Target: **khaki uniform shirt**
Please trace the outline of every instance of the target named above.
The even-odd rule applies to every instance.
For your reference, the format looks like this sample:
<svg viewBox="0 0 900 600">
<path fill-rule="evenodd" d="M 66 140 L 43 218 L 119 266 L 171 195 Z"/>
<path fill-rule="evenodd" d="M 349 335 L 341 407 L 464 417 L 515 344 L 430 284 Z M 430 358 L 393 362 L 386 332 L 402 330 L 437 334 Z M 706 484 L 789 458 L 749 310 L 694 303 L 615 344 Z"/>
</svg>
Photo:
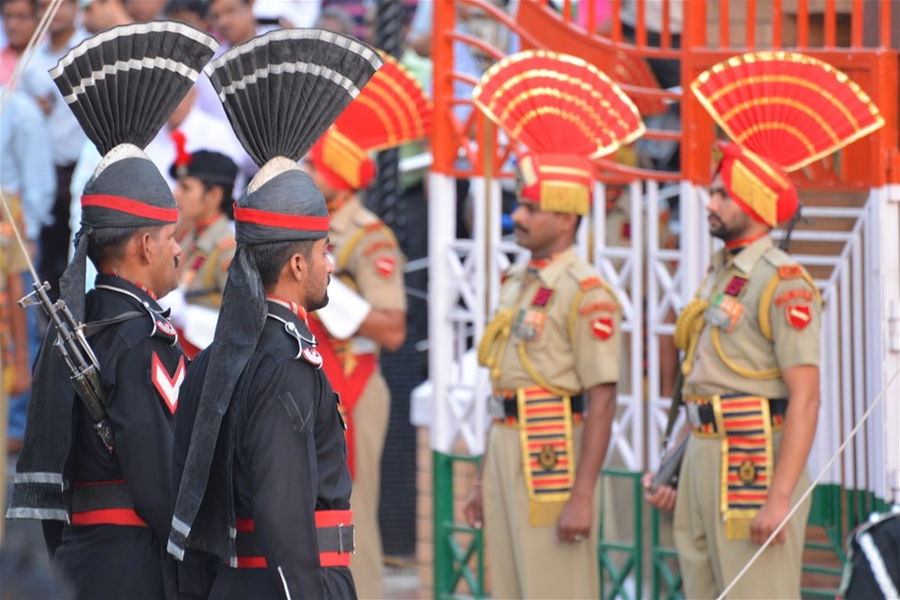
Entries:
<svg viewBox="0 0 900 600">
<path fill-rule="evenodd" d="M 340 277 L 377 310 L 406 310 L 406 299 L 403 274 L 404 258 L 390 229 L 377 217 L 363 206 L 357 198 L 350 199 L 332 215 L 329 234 L 335 265 L 335 275 Z"/>
<path fill-rule="evenodd" d="M 0 210 L 0 364 L 7 365 L 11 364 L 12 356 L 12 344 L 10 327 L 11 317 L 11 310 L 18 298 L 10 298 L 6 288 L 8 276 L 18 275 L 29 269 L 26 256 L 16 240 L 13 228 L 6 218 L 5 211 Z M 24 231 L 18 197 L 12 194 L 4 194 L 8 201 L 14 216 L 18 220 L 19 232 Z"/>
<path fill-rule="evenodd" d="M 513 314 L 511 332 L 494 371 L 494 388 L 504 392 L 524 388 L 541 387 L 548 389 L 547 384 L 574 396 L 597 385 L 617 381 L 619 374 L 619 358 L 621 342 L 621 311 L 614 294 L 603 282 L 594 268 L 576 256 L 574 249 L 570 248 L 553 258 L 549 264 L 538 269 L 523 264 L 512 267 L 501 289 L 498 311 L 511 310 Z"/>
<path fill-rule="evenodd" d="M 235 238 L 228 220 L 226 216 L 222 215 L 206 227 L 192 233 L 186 244 L 185 270 L 181 277 L 180 284 L 187 302 L 213 309 L 220 309 L 229 266 L 235 253 Z"/>
<path fill-rule="evenodd" d="M 713 256 L 711 270 L 696 297 L 711 303 L 703 314 L 704 326 L 692 358 L 692 370 L 685 380 L 684 392 L 704 395 L 739 393 L 774 398 L 788 398 L 788 390 L 780 375 L 781 370 L 800 365 L 818 366 L 820 357 L 821 302 L 818 293 L 806 272 L 785 253 L 773 245 L 770 236 L 764 236 L 746 247 L 735 256 L 723 249 Z M 764 334 L 766 320 L 770 324 L 771 338 Z"/>
</svg>

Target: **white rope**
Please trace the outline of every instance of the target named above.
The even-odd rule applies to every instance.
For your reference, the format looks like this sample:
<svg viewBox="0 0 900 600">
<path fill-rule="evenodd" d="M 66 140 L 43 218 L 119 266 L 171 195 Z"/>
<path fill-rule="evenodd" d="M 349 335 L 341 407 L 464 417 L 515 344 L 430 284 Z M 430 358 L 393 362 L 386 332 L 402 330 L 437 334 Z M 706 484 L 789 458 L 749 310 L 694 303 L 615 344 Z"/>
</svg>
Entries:
<svg viewBox="0 0 900 600">
<path fill-rule="evenodd" d="M 16 67 L 5 88 L 0 109 L 0 116 L 4 111 L 10 98 L 33 55 L 38 43 L 43 37 L 61 5 L 63 0 L 52 0 L 51 3 L 45 11 L 36 29 L 18 62 Z"/>
<path fill-rule="evenodd" d="M 900 372 L 899 368 L 892 376 L 871 405 L 867 409 L 859 421 L 844 441 L 822 469 L 797 502 L 742 569 L 716 599 L 723 600 L 728 593 L 745 574 L 759 557 L 768 547 L 776 536 L 800 507 L 834 463 L 846 448 L 850 441 L 854 438 L 870 416 L 872 412 L 880 402 L 887 391 L 892 385 Z"/>
</svg>

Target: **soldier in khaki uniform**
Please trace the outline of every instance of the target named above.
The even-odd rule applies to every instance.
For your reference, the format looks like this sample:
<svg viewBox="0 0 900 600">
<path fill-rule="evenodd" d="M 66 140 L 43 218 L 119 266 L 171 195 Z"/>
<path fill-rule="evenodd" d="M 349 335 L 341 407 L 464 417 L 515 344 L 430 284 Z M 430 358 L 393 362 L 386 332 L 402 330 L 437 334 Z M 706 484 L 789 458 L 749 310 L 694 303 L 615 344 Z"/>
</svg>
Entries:
<svg viewBox="0 0 900 600">
<path fill-rule="evenodd" d="M 231 210 L 233 189 L 238 170 L 234 162 L 226 155 L 216 152 L 203 150 L 188 154 L 180 146 L 178 156 L 169 173 L 177 182 L 174 194 L 179 207 L 180 217 L 187 227 L 187 233 L 180 242 L 185 253 L 178 289 L 165 299 L 166 304 L 171 304 L 173 320 L 181 331 L 180 342 L 191 359 L 211 342 L 230 264 L 234 255 L 236 244 L 232 226 L 228 214 Z"/>
<path fill-rule="evenodd" d="M 479 362 L 490 370 L 493 392 L 489 407 L 493 418 L 479 479 L 464 510 L 471 526 L 484 527 L 493 598 L 598 598 L 597 545 L 597 480 L 606 455 L 615 409 L 621 347 L 621 309 L 614 294 L 592 266 L 576 256 L 573 244 L 581 217 L 590 211 L 594 167 L 589 157 L 608 154 L 643 133 L 643 125 L 631 101 L 600 72 L 575 57 L 531 50 L 507 58 L 486 73 L 474 92 L 474 102 L 512 138 L 528 147 L 519 160 L 522 182 L 519 205 L 512 215 L 518 244 L 531 251 L 531 261 L 511 267 L 501 289 L 498 307 L 478 347 Z"/>
<path fill-rule="evenodd" d="M 674 340 L 682 351 L 683 394 L 691 433 L 680 474 L 677 491 L 665 486 L 653 491 L 646 476 L 647 499 L 660 508 L 675 508 L 675 540 L 687 598 L 712 598 L 721 594 L 780 523 L 810 484 L 805 465 L 815 433 L 819 404 L 821 297 L 808 273 L 783 251 L 773 246 L 769 233 L 774 225 L 790 220 L 798 210 L 797 192 L 786 174 L 880 126 L 877 110 L 859 89 L 836 76 L 832 68 L 800 54 L 739 56 L 701 75 L 691 87 L 729 137 L 743 142 L 726 144 L 711 187 L 708 209 L 711 233 L 726 243 L 713 257 L 710 270 L 694 299 L 679 316 Z M 728 594 L 728 598 L 797 598 L 800 594 L 801 560 L 809 504 L 807 500 Z M 783 97 L 807 97 L 806 105 L 841 97 L 844 123 L 822 121 L 831 133 L 820 129 L 802 115 L 783 112 L 784 122 L 755 110 L 778 99 L 771 99 L 773 82 L 784 86 Z M 747 78 L 740 92 L 728 83 L 734 77 Z M 811 146 L 795 144 L 798 132 Z"/>
<path fill-rule="evenodd" d="M 326 200 L 331 219 L 329 235 L 335 270 L 329 289 L 329 304 L 310 318 L 310 328 L 320 343 L 324 369 L 333 387 L 339 393 L 347 430 L 348 460 L 353 481 L 352 505 L 359 543 L 350 565 L 360 598 L 383 598 L 383 552 L 378 520 L 381 458 L 389 421 L 390 393 L 377 359 L 382 348 L 393 351 L 404 343 L 406 332 L 406 298 L 403 273 L 404 257 L 391 230 L 361 203 L 358 193 L 372 183 L 377 169 L 368 152 L 397 146 L 427 136 L 430 120 L 430 104 L 422 88 L 404 67 L 386 55 L 384 65 L 310 152 L 304 165 Z M 397 105 L 410 109 L 398 112 Z"/>
</svg>

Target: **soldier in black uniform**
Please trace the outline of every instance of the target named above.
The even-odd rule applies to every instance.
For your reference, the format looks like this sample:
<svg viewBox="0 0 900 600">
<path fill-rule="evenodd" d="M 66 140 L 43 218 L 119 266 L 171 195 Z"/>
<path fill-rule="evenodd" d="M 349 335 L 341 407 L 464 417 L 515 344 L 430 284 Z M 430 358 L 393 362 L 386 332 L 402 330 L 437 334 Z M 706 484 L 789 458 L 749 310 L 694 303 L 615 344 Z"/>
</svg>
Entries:
<svg viewBox="0 0 900 600">
<path fill-rule="evenodd" d="M 99 362 L 105 418 L 112 432 L 111 440 L 98 436 L 92 416 L 76 396 L 55 347 L 56 331 L 50 328 L 36 364 L 25 442 L 19 462 L 9 517 L 42 519 L 53 560 L 73 583 L 77 598 L 159 598 L 175 594 L 174 563 L 165 551 L 172 505 L 171 449 L 179 389 L 187 370 L 175 330 L 155 299 L 177 286 L 176 268 L 181 250 L 174 238 L 178 211 L 165 180 L 141 148 L 148 144 L 196 79 L 198 70 L 210 59 L 217 45 L 212 38 L 180 23 L 159 22 L 119 27 L 74 48 L 51 73 L 87 133 L 104 157 L 82 195 L 83 216 L 75 256 L 60 281 L 61 294 L 77 320 L 87 322 L 84 332 Z M 166 97 L 134 103 L 133 82 L 152 80 L 167 92 Z M 95 289 L 84 297 L 85 260 L 88 256 L 98 269 Z M 127 61 L 128 69 L 109 67 Z"/>
<path fill-rule="evenodd" d="M 234 208 L 237 246 L 226 284 L 215 339 L 189 368 L 176 425 L 175 472 L 182 473 L 168 548 L 175 557 L 189 561 L 196 550 L 221 558 L 209 595 L 218 598 L 356 598 L 356 590 L 348 567 L 354 543 L 350 497 L 351 485 L 338 398 L 323 372 L 317 342 L 307 327 L 306 314 L 327 304 L 327 284 L 334 267 L 328 256 L 329 216 L 323 196 L 297 163 L 382 63 L 376 52 L 352 38 L 317 30 L 281 30 L 259 37 L 224 54 L 207 71 L 242 142 L 261 169 Z M 201 574 L 200 581 L 181 580 L 182 593 L 202 596 L 209 581 Z M 257 123 L 253 115 L 258 111 L 269 116 L 265 123 Z"/>
</svg>

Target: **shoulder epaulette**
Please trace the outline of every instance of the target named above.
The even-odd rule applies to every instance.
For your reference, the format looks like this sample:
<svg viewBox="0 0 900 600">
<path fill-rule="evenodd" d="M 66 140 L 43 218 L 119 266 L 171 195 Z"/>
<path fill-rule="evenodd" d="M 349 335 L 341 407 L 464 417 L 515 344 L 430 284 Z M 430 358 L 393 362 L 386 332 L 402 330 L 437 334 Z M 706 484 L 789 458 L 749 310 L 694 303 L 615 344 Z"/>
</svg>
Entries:
<svg viewBox="0 0 900 600">
<path fill-rule="evenodd" d="M 593 276 L 580 280 L 579 284 L 582 291 L 586 291 L 598 287 L 602 287 L 603 283 L 601 279 L 597 276 Z"/>
<path fill-rule="evenodd" d="M 792 279 L 799 278 L 803 276 L 803 270 L 801 266 L 796 264 L 792 265 L 783 265 L 778 267 L 778 274 L 781 279 Z"/>
<path fill-rule="evenodd" d="M 236 240 L 230 237 L 222 240 L 216 245 L 216 250 L 223 250 L 231 248 L 236 246 Z"/>
<path fill-rule="evenodd" d="M 372 254 L 380 250 L 385 249 L 392 249 L 397 247 L 397 245 L 394 241 L 390 240 L 380 240 L 370 244 L 363 249 L 363 255 L 367 256 Z"/>
</svg>

